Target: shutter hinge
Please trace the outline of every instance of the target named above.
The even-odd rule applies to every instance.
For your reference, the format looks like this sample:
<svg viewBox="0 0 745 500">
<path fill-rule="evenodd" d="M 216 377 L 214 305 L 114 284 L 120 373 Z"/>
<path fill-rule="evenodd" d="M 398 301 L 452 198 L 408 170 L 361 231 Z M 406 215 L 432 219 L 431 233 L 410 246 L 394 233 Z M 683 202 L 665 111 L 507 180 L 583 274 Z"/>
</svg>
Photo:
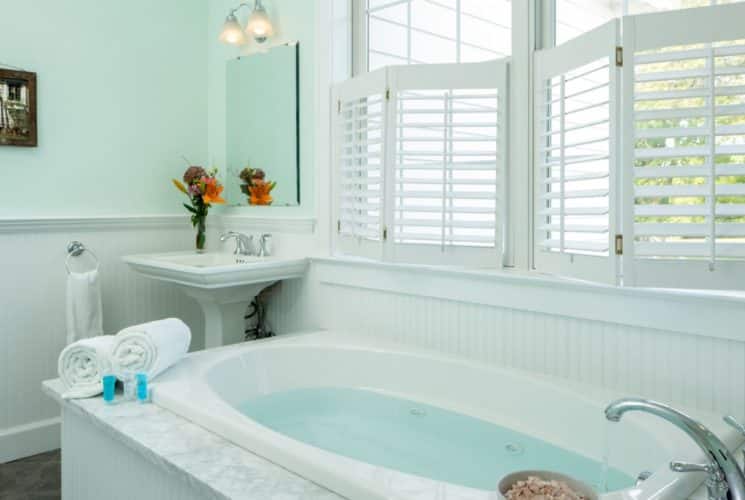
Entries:
<svg viewBox="0 0 745 500">
<path fill-rule="evenodd" d="M 624 58 L 624 54 L 623 47 L 619 46 L 617 46 L 615 50 L 615 63 L 617 67 L 621 67 L 623 66 Z"/>
<path fill-rule="evenodd" d="M 385 99 L 390 101 L 391 93 L 390 89 L 386 89 L 385 95 Z"/>
<path fill-rule="evenodd" d="M 338 100 L 337 103 L 337 113 L 340 114 L 341 114 L 342 106 L 341 100 Z"/>
<path fill-rule="evenodd" d="M 619 234 L 618 233 L 615 237 L 615 254 L 620 256 L 623 255 L 624 245 L 623 239 L 623 235 Z"/>
<path fill-rule="evenodd" d="M 341 233 L 341 221 L 339 220 L 337 220 L 337 232 L 340 233 Z"/>
<path fill-rule="evenodd" d="M 383 229 L 382 235 L 383 241 L 387 241 L 388 234 L 388 230 L 387 226 L 384 226 Z"/>
</svg>

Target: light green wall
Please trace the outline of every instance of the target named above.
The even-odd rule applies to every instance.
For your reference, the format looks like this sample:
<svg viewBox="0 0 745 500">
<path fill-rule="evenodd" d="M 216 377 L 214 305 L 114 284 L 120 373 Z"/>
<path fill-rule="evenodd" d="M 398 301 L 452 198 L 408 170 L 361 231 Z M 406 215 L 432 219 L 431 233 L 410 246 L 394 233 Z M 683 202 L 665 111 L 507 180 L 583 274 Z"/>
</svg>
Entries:
<svg viewBox="0 0 745 500">
<path fill-rule="evenodd" d="M 8 217 L 183 213 L 180 197 L 168 180 L 181 174 L 184 167 L 181 154 L 198 163 L 207 161 L 207 49 L 213 45 L 207 41 L 207 0 L 132 0 L 124 1 L 79 0 L 0 0 L 0 61 L 37 72 L 39 88 L 39 147 L 34 149 L 0 147 L 0 174 L 3 180 L 3 194 L 0 198 L 0 217 Z"/>
<path fill-rule="evenodd" d="M 241 214 L 291 214 L 314 215 L 314 173 L 316 169 L 315 160 L 317 76 L 316 71 L 316 25 L 318 0 L 263 0 L 275 28 L 275 34 L 271 44 L 299 41 L 300 119 L 300 161 L 301 207 L 250 207 L 229 209 Z M 228 11 L 237 4 L 237 0 L 212 0 L 209 4 L 209 29 L 208 40 L 209 94 L 208 147 L 210 161 L 219 166 L 225 166 L 226 123 L 225 69 L 227 60 L 256 49 L 249 46 L 242 49 L 222 44 L 217 40 Z M 243 24 L 248 14 L 247 9 L 242 9 L 238 17 Z M 271 126 L 271 121 L 267 118 L 267 126 Z M 238 179 L 227 179 L 236 183 Z"/>
</svg>

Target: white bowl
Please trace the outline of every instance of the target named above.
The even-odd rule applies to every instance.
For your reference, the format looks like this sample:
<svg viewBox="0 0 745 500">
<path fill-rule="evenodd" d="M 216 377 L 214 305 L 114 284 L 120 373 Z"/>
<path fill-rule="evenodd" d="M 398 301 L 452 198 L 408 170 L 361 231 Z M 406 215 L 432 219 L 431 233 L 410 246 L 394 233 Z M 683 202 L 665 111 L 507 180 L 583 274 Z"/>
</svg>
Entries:
<svg viewBox="0 0 745 500">
<path fill-rule="evenodd" d="M 588 485 L 578 480 L 566 475 L 551 471 L 535 470 L 528 470 L 511 473 L 505 476 L 498 482 L 498 498 L 502 500 L 506 499 L 505 495 L 513 485 L 520 481 L 525 481 L 530 477 L 537 477 L 543 480 L 548 481 L 554 480 L 563 482 L 569 486 L 575 492 L 582 495 L 588 500 L 598 500 L 598 494 Z"/>
</svg>

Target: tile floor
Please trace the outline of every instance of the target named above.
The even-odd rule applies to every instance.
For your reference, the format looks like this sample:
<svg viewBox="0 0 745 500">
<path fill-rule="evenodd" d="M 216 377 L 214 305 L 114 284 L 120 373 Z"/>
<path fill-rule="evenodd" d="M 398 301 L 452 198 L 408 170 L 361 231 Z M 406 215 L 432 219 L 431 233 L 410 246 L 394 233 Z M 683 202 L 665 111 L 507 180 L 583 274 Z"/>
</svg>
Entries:
<svg viewBox="0 0 745 500">
<path fill-rule="evenodd" d="M 60 450 L 57 450 L 0 465 L 0 500 L 60 500 L 61 494 Z"/>
</svg>

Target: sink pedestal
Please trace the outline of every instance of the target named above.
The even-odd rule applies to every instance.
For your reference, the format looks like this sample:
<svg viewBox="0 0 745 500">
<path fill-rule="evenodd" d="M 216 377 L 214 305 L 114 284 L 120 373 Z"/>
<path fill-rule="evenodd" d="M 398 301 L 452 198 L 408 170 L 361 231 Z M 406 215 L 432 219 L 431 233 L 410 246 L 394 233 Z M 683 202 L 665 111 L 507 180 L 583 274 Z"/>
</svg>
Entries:
<svg viewBox="0 0 745 500">
<path fill-rule="evenodd" d="M 212 348 L 245 341 L 245 313 L 252 300 L 265 288 L 279 281 L 300 278 L 305 274 L 308 263 L 306 258 L 292 258 L 241 256 L 219 253 L 196 254 L 192 251 L 157 254 L 127 256 L 123 258 L 133 270 L 146 277 L 174 284 L 199 303 L 204 313 L 205 321 L 205 348 Z"/>
<path fill-rule="evenodd" d="M 181 287 L 185 293 L 196 300 L 201 307 L 204 314 L 205 326 L 205 349 L 244 342 L 245 338 L 245 323 L 244 318 L 248 308 L 254 297 L 267 287 L 275 282 L 264 282 L 223 289 L 204 289 L 185 286 Z"/>
</svg>

